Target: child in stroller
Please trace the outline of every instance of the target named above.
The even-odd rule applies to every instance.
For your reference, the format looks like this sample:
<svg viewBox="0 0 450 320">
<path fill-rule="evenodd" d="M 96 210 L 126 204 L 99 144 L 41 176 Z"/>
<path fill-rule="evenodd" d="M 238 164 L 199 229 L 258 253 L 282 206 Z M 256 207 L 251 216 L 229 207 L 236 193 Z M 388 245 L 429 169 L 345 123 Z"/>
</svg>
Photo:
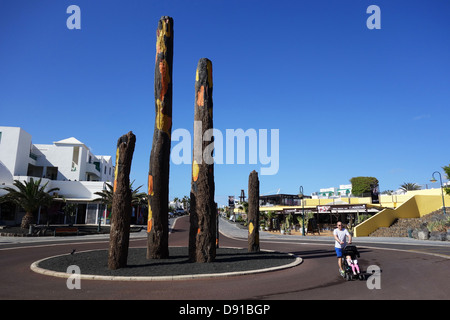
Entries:
<svg viewBox="0 0 450 320">
<path fill-rule="evenodd" d="M 345 257 L 343 265 L 343 268 L 345 273 L 344 277 L 348 280 L 350 280 L 354 278 L 358 278 L 361 280 L 365 279 L 364 278 L 363 274 L 361 274 L 359 267 L 358 262 L 356 258 L 361 256 L 360 255 L 355 245 L 347 245 L 343 250 L 343 256 Z"/>
</svg>

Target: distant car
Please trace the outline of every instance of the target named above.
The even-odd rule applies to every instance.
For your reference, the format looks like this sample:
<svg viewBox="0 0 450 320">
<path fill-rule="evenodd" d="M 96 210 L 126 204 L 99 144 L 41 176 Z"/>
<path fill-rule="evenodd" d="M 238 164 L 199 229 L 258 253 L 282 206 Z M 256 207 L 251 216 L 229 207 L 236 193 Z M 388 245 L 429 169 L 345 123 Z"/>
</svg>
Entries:
<svg viewBox="0 0 450 320">
<path fill-rule="evenodd" d="M 180 216 L 185 214 L 186 213 L 184 209 L 176 209 L 175 214 L 175 215 L 179 215 Z"/>
</svg>

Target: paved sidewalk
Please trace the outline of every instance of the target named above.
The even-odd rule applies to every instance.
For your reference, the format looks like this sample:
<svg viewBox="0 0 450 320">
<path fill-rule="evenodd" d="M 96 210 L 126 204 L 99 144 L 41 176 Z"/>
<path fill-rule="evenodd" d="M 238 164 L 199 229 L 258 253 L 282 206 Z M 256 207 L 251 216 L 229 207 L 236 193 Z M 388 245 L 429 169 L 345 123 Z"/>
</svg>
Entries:
<svg viewBox="0 0 450 320">
<path fill-rule="evenodd" d="M 361 243 L 384 243 L 391 244 L 414 245 L 437 246 L 441 246 L 450 247 L 450 241 L 419 240 L 405 237 L 400 238 L 382 237 L 354 237 L 352 241 L 356 244 Z M 109 239 L 109 234 L 102 234 L 98 235 L 74 236 L 55 237 L 51 236 L 45 237 L 0 237 L 0 245 L 4 244 L 19 243 L 41 242 L 54 241 L 64 241 L 76 239 L 81 240 Z M 277 234 L 261 231 L 260 232 L 260 240 L 285 241 L 306 241 L 323 242 L 333 244 L 333 237 L 325 236 L 317 236 L 285 235 Z M 222 234 L 232 238 L 247 239 L 248 235 L 248 230 L 235 223 L 231 222 L 224 218 L 220 218 L 219 223 L 219 229 Z M 130 238 L 143 238 L 147 237 L 146 229 L 144 228 L 139 232 L 133 232 L 130 234 Z M 169 229 L 171 229 L 175 223 L 177 218 L 169 220 Z"/>
<path fill-rule="evenodd" d="M 450 241 L 443 241 L 421 240 L 404 237 L 353 237 L 353 243 L 357 244 L 360 243 L 384 243 L 395 244 L 414 245 L 445 246 L 450 247 Z M 317 242 L 319 241 L 326 242 L 333 244 L 334 241 L 333 237 L 327 236 L 310 236 L 273 234 L 268 232 L 260 231 L 260 239 L 263 240 L 292 241 L 311 241 Z M 236 238 L 248 238 L 248 230 L 241 227 L 236 223 L 231 222 L 224 218 L 220 218 L 219 223 L 219 228 L 220 232 L 229 237 Z"/>
<path fill-rule="evenodd" d="M 108 232 L 108 234 L 98 234 L 84 235 L 56 236 L 48 236 L 18 237 L 4 236 L 0 237 L 0 246 L 3 244 L 11 244 L 47 242 L 62 242 L 70 240 L 99 240 L 103 239 L 108 241 L 110 236 Z M 141 231 L 137 232 L 130 232 L 130 239 L 140 238 L 147 237 L 146 227 L 144 226 Z M 171 219 L 169 223 L 169 228 L 171 228 L 171 223 L 175 219 Z"/>
</svg>

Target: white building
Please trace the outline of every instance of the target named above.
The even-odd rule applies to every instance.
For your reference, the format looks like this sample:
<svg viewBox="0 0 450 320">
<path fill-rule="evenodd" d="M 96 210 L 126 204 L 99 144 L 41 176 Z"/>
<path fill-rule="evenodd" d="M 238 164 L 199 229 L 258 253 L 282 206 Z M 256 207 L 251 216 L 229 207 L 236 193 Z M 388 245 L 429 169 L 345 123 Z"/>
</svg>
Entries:
<svg viewBox="0 0 450 320">
<path fill-rule="evenodd" d="M 337 191 L 337 195 L 340 196 L 347 197 L 351 195 L 352 189 L 352 184 L 349 184 L 345 185 L 339 185 L 339 187 Z"/>
<path fill-rule="evenodd" d="M 328 188 L 322 188 L 317 192 L 312 193 L 313 198 L 329 198 L 338 197 L 336 198 L 343 197 L 347 197 L 351 196 L 352 187 L 351 183 L 347 185 L 339 185 L 339 188 L 334 187 Z"/>
<path fill-rule="evenodd" d="M 98 216 L 103 211 L 102 204 L 92 201 L 98 197 L 95 193 L 105 189 L 105 182 L 113 183 L 114 175 L 114 167 L 111 156 L 95 156 L 86 145 L 73 137 L 48 144 L 33 144 L 31 135 L 19 127 L 8 127 L 0 126 L 0 196 L 6 193 L 1 187 L 6 186 L 11 186 L 14 180 L 28 181 L 32 178 L 42 178 L 43 183 L 48 182 L 48 188 L 60 188 L 58 195 L 69 202 L 78 203 L 77 212 L 74 223 L 98 224 Z M 46 208 L 47 212 L 38 212 L 38 223 L 63 223 L 67 222 L 65 217 L 61 216 L 61 208 L 64 203 L 62 202 L 54 208 Z M 0 205 L 0 224 L 18 224 L 24 215 L 20 208 L 14 208 L 14 215 L 8 205 Z M 103 222 L 107 222 L 108 217 L 104 216 Z"/>
<path fill-rule="evenodd" d="M 32 167 L 28 175 L 33 176 L 32 172 L 36 171 L 44 177 L 54 180 L 97 181 L 113 181 L 114 171 L 111 156 L 96 156 L 91 153 L 88 147 L 74 137 L 55 142 L 51 145 L 37 144 L 33 145 L 31 152 L 32 156 L 36 157 L 36 165 Z"/>
</svg>

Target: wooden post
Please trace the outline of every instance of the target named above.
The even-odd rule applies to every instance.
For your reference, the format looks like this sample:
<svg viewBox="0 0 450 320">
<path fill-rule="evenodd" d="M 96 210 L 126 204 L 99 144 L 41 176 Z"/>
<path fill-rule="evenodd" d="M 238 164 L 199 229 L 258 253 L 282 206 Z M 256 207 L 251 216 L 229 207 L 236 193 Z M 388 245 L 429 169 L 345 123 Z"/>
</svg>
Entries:
<svg viewBox="0 0 450 320">
<path fill-rule="evenodd" d="M 259 237 L 259 183 L 258 174 L 255 170 L 250 173 L 249 177 L 248 188 L 248 252 L 260 252 Z"/>
<path fill-rule="evenodd" d="M 136 138 L 132 131 L 120 137 L 117 144 L 116 161 L 114 184 L 114 190 L 112 206 L 110 237 L 108 260 L 108 268 L 112 270 L 120 268 L 126 267 L 127 263 L 131 215 L 132 211 L 130 181 L 129 177 Z"/>
<path fill-rule="evenodd" d="M 155 96 L 155 125 L 150 160 L 148 179 L 148 221 L 147 230 L 148 234 L 147 249 L 147 259 L 159 259 L 168 258 L 169 254 L 168 245 L 168 237 L 169 233 L 168 226 L 169 179 L 169 168 L 171 141 L 172 117 L 172 76 L 173 54 L 173 19 L 164 15 L 159 21 L 157 31 L 155 69 L 155 86 L 154 90 Z"/>
<path fill-rule="evenodd" d="M 214 180 L 214 160 L 212 156 L 214 145 L 212 133 L 213 125 L 213 111 L 212 90 L 213 86 L 212 75 L 212 64 L 210 60 L 203 58 L 199 60 L 196 73 L 195 94 L 194 135 L 194 143 L 191 186 L 190 201 L 190 223 L 189 246 L 189 256 L 191 261 L 200 262 L 210 262 L 214 261 L 216 253 L 216 206 L 214 200 L 215 189 Z"/>
</svg>

